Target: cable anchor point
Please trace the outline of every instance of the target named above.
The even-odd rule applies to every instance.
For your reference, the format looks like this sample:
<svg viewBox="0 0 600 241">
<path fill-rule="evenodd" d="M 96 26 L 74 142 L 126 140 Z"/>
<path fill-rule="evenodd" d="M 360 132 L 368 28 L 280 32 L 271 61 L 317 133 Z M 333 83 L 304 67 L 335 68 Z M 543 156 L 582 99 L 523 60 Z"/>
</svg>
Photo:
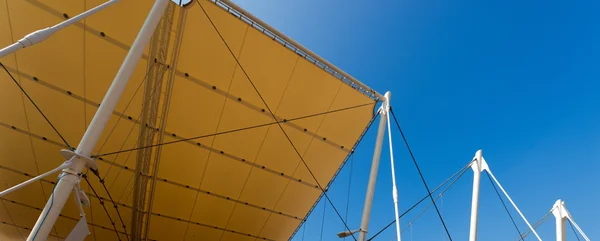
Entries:
<svg viewBox="0 0 600 241">
<path fill-rule="evenodd" d="M 96 163 L 92 158 L 81 155 L 71 150 L 63 149 L 60 152 L 61 156 L 63 156 L 67 161 L 68 162 L 73 162 L 73 159 L 76 158 L 85 162 L 86 163 L 86 167 L 93 171 L 98 169 L 98 167 Z"/>
</svg>

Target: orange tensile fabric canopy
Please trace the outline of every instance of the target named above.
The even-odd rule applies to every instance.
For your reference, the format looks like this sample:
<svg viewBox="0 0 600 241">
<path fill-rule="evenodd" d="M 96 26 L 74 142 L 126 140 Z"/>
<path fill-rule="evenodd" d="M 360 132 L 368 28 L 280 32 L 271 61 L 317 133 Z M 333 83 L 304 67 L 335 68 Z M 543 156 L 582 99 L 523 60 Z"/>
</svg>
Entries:
<svg viewBox="0 0 600 241">
<path fill-rule="evenodd" d="M 94 152 L 106 189 L 91 172 L 86 174 L 91 186 L 82 179 L 81 186 L 90 198 L 90 207 L 84 207 L 91 233 L 85 240 L 288 240 L 303 221 L 353 149 L 373 119 L 379 94 L 358 85 L 306 52 L 225 2 L 201 0 L 191 2 L 183 7 L 171 2 L 115 110 Z M 42 43 L 18 51 L 0 60 L 64 138 L 67 146 L 4 70 L 0 70 L 0 184 L 3 190 L 56 167 L 65 161 L 59 150 L 77 145 L 94 115 L 154 1 L 122 0 L 79 23 L 58 32 Z M 0 46 L 8 46 L 29 33 L 55 24 L 103 3 L 105 0 L 0 0 Z M 0 198 L 0 240 L 22 240 L 27 237 L 52 191 L 57 175 L 52 176 Z M 63 240 L 79 220 L 79 211 L 74 201 L 68 201 L 48 240 Z"/>
</svg>

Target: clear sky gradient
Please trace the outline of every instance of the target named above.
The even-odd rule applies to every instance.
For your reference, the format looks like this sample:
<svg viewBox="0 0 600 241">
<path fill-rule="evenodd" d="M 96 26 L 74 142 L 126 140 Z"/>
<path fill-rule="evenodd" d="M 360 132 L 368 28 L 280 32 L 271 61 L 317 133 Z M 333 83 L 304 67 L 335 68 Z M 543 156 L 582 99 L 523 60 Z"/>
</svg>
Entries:
<svg viewBox="0 0 600 241">
<path fill-rule="evenodd" d="M 493 172 L 532 224 L 547 213 L 557 199 L 562 198 L 575 219 L 592 240 L 600 238 L 600 182 L 598 177 L 600 153 L 600 64 L 600 1 L 530 1 L 418 0 L 372 1 L 312 0 L 261 1 L 237 0 L 241 6 L 381 93 L 388 90 L 393 93 L 392 103 L 429 185 L 432 189 L 470 161 L 477 150 L 481 149 Z M 349 201 L 348 223 L 353 230 L 359 226 L 376 130 L 372 127 L 354 157 L 352 172 L 348 164 L 340 174 L 329 193 L 338 209 L 345 215 L 349 178 L 352 173 L 352 184 Z M 479 240 L 502 241 L 517 239 L 516 231 L 484 174 L 481 187 Z M 469 170 L 439 203 L 453 240 L 468 240 L 472 176 Z M 401 212 L 427 194 L 398 133 L 394 127 L 395 153 Z M 388 149 L 386 144 L 384 148 L 369 231 L 372 235 L 394 218 Z M 322 201 L 293 240 L 321 240 L 321 229 L 323 225 L 322 240 L 337 240 L 336 233 L 345 229 L 329 205 L 324 209 Z M 448 240 L 434 211 L 430 209 L 413 227 L 403 234 L 403 240 Z M 555 240 L 553 217 L 538 230 L 544 240 Z M 389 241 L 394 239 L 395 231 L 391 227 L 375 240 Z M 402 228 L 425 207 L 427 202 L 401 220 Z M 528 229 L 512 208 L 511 212 L 521 231 Z M 568 225 L 568 240 L 576 240 Z M 536 240 L 533 235 L 526 240 Z"/>
</svg>

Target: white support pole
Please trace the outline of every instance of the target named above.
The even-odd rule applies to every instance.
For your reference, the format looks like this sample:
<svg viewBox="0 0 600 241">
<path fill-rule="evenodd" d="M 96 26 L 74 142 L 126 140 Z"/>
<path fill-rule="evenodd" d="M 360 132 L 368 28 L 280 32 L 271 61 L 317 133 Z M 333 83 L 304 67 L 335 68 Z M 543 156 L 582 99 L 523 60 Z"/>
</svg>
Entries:
<svg viewBox="0 0 600 241">
<path fill-rule="evenodd" d="M 401 235 L 400 222 L 398 206 L 398 193 L 396 184 L 395 169 L 395 165 L 393 151 L 392 137 L 390 119 L 390 112 L 389 114 L 390 109 L 389 100 L 391 93 L 389 92 L 385 94 L 386 100 L 382 106 L 382 111 L 379 113 L 385 113 L 387 120 L 388 133 L 389 145 L 389 150 L 391 166 L 393 197 L 395 212 L 396 227 L 397 241 L 401 241 Z"/>
<path fill-rule="evenodd" d="M 556 222 L 556 229 L 557 241 L 566 241 L 566 221 L 569 220 L 586 241 L 590 241 L 590 240 L 573 219 L 571 215 L 568 211 L 564 202 L 560 199 L 555 202 L 552 211 L 553 215 L 554 214 Z"/>
<path fill-rule="evenodd" d="M 566 241 L 566 219 L 558 218 L 557 217 L 555 224 L 556 222 L 556 240 L 559 241 Z"/>
<path fill-rule="evenodd" d="M 120 1 L 121 0 L 111 0 L 91 9 L 76 16 L 66 20 L 60 23 L 48 28 L 38 30 L 27 35 L 23 38 L 12 44 L 0 50 L 0 58 L 12 53 L 22 48 L 28 47 L 33 45 L 39 43 L 48 38 L 56 32 L 67 27 L 107 7 L 111 5 Z"/>
<path fill-rule="evenodd" d="M 45 173 L 28 180 L 24 182 L 14 186 L 1 192 L 0 193 L 0 197 L 1 197 L 21 188 L 36 181 L 40 180 L 49 175 L 59 171 L 65 168 L 68 168 L 71 164 L 70 162 L 66 162 L 54 169 Z"/>
<path fill-rule="evenodd" d="M 151 38 L 170 0 L 156 0 L 139 33 L 114 79 L 101 104 L 83 137 L 76 152 L 82 155 L 89 156 L 94 148 L 106 124 L 110 118 L 115 107 L 127 84 L 129 79 L 134 71 L 136 66 Z"/>
<path fill-rule="evenodd" d="M 483 157 L 481 150 L 478 150 L 475 155 L 473 162 L 472 167 L 475 173 L 474 177 L 473 192 L 472 201 L 470 235 L 470 241 L 476 241 L 477 235 L 477 227 L 479 196 L 481 172 L 486 171 L 498 186 L 522 218 L 539 241 L 543 241 L 528 221 L 496 178 L 491 171 L 487 163 Z"/>
<path fill-rule="evenodd" d="M 380 118 L 374 151 L 372 161 L 368 185 L 367 188 L 362 216 L 361 221 L 360 229 L 359 230 L 358 241 L 366 241 L 367 231 L 368 233 L 368 227 L 373 198 L 375 189 L 378 170 L 385 131 L 386 125 L 386 119 L 382 115 Z M 389 98 L 392 94 L 389 91 L 384 95 L 389 96 L 382 101 L 384 101 L 383 106 L 388 105 Z"/>
<path fill-rule="evenodd" d="M 81 177 L 81 173 L 88 163 L 94 163 L 89 157 L 106 125 L 120 97 L 126 86 L 128 81 L 141 57 L 170 0 L 156 0 L 140 31 L 120 68 L 87 130 L 84 135 L 71 159 L 73 165 L 68 169 L 64 169 L 57 183 L 51 196 L 31 232 L 27 240 L 32 241 L 46 240 L 74 186 L 79 183 Z"/>
<path fill-rule="evenodd" d="M 473 159 L 471 167 L 474 172 L 473 186 L 472 199 L 471 216 L 470 223 L 470 230 L 469 241 L 476 241 L 477 237 L 478 214 L 479 198 L 480 185 L 481 173 L 483 170 L 482 155 L 482 151 L 478 150 L 475 155 Z"/>
<path fill-rule="evenodd" d="M 559 241 L 566 241 L 566 213 L 563 209 L 563 204 L 562 200 L 558 199 L 555 203 L 553 207 L 552 212 L 555 217 L 556 231 L 556 240 Z"/>
<path fill-rule="evenodd" d="M 74 187 L 80 180 L 82 171 L 86 166 L 87 162 L 83 160 L 83 157 L 79 156 L 75 156 L 70 160 L 74 164 L 68 169 L 63 169 L 63 171 L 59 177 L 58 181 L 44 209 L 40 215 L 27 240 L 30 241 L 46 240 L 64 205 Z"/>
</svg>

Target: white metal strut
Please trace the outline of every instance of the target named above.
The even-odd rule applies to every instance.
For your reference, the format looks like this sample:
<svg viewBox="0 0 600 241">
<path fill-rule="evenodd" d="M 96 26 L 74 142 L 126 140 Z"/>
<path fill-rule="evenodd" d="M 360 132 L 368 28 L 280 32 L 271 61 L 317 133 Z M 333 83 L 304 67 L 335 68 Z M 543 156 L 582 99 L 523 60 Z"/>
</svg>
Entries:
<svg viewBox="0 0 600 241">
<path fill-rule="evenodd" d="M 476 241 L 477 237 L 477 223 L 478 215 L 479 193 L 480 184 L 481 172 L 486 171 L 498 186 L 506 197 L 510 202 L 515 209 L 537 238 L 539 241 L 543 241 L 538 234 L 517 206 L 512 199 L 493 174 L 484 158 L 483 158 L 481 150 L 478 150 L 475 155 L 472 166 L 474 173 L 473 193 L 472 202 L 470 232 L 470 241 Z"/>
</svg>

